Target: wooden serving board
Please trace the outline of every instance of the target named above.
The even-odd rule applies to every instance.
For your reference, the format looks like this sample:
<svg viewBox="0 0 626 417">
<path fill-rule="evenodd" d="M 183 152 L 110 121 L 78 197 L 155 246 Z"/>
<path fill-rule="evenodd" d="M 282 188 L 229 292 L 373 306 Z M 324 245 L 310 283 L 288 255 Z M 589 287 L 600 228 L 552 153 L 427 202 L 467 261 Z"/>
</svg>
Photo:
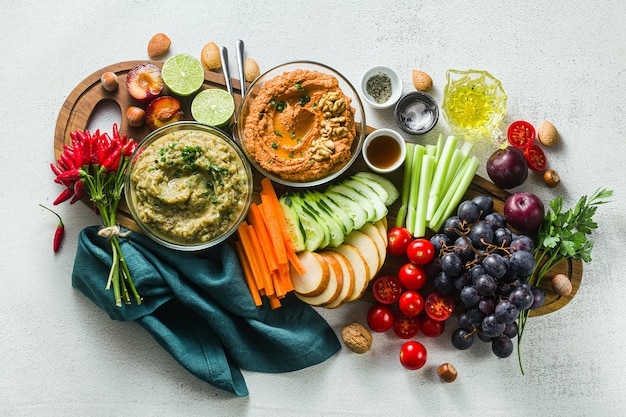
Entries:
<svg viewBox="0 0 626 417">
<path fill-rule="evenodd" d="M 120 132 L 140 142 L 150 131 L 147 127 L 134 128 L 128 125 L 125 115 L 129 106 L 139 106 L 145 108 L 145 104 L 139 103 L 128 94 L 125 85 L 127 73 L 133 66 L 146 61 L 138 60 L 117 63 L 98 70 L 79 83 L 65 101 L 58 117 L 55 131 L 54 144 L 55 159 L 59 157 L 65 144 L 71 144 L 70 132 L 87 129 L 92 116 L 96 114 L 100 105 L 107 102 L 117 103 L 121 110 Z M 532 312 L 531 317 L 553 312 L 563 307 L 576 295 L 582 279 L 582 262 L 568 260 L 553 270 L 554 274 L 563 273 L 571 278 L 573 288 L 572 293 L 567 296 L 557 296 L 550 287 L 549 279 L 545 279 L 541 284 L 546 293 L 546 301 L 542 307 Z M 465 198 L 471 198 L 480 194 L 490 195 L 494 200 L 494 209 L 502 214 L 505 199 L 511 194 L 499 188 L 489 181 L 477 175 L 466 193 Z M 205 71 L 205 80 L 203 88 L 225 88 L 225 79 L 222 73 Z M 108 92 L 100 84 L 100 76 L 108 70 L 118 75 L 119 87 L 116 91 Z M 389 256 L 379 274 L 396 275 L 399 267 L 408 260 Z M 121 202 L 118 218 L 120 224 L 140 233 L 138 227 L 132 219 L 124 202 Z M 338 181 L 359 171 L 369 170 L 363 159 L 360 155 L 351 168 L 338 179 Z M 241 101 L 240 80 L 232 79 L 236 109 Z M 396 201 L 390 208 L 388 218 L 390 228 L 394 225 L 400 201 Z M 263 176 L 252 167 L 255 180 L 254 199 L 259 202 L 260 180 Z M 185 118 L 192 121 L 190 114 L 191 97 L 180 99 Z M 387 177 L 401 190 L 402 178 L 402 168 Z M 278 194 L 288 191 L 287 187 L 275 183 Z M 161 68 L 163 63 L 159 61 L 150 61 Z M 370 301 L 373 299 L 369 293 L 363 298 Z M 367 133 L 376 129 L 367 127 Z"/>
</svg>

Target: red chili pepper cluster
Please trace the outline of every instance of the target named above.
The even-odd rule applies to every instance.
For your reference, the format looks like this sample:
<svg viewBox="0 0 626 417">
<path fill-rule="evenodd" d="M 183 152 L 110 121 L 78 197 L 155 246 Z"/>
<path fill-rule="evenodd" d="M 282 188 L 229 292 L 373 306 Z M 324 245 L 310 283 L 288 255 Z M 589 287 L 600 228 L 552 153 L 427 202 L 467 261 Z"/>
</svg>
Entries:
<svg viewBox="0 0 626 417">
<path fill-rule="evenodd" d="M 70 199 L 70 205 L 82 198 L 86 193 L 81 175 L 90 172 L 90 168 L 96 171 L 100 170 L 102 173 L 117 172 L 121 161 L 121 156 L 130 157 L 136 147 L 137 143 L 126 135 L 120 136 L 117 124 L 113 124 L 113 138 L 106 133 L 102 134 L 97 130 L 92 134 L 88 131 L 78 131 L 70 133 L 72 145 L 65 145 L 61 154 L 55 164 L 50 164 L 52 170 L 56 176 L 54 182 L 67 186 L 52 203 L 56 205 Z"/>
</svg>

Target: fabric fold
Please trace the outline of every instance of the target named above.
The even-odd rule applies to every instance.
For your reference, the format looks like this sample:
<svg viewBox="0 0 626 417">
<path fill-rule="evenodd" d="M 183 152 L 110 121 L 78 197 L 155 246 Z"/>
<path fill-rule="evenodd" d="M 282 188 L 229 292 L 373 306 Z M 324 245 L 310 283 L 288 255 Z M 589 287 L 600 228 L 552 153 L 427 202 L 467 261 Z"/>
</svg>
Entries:
<svg viewBox="0 0 626 417">
<path fill-rule="evenodd" d="M 197 377 L 217 387 L 241 396 L 247 395 L 248 391 L 240 369 L 272 373 L 294 371 L 323 362 L 341 348 L 337 337 L 325 320 L 311 307 L 303 303 L 291 294 L 283 299 L 282 307 L 273 311 L 267 303 L 260 307 L 254 305 L 245 281 L 235 252 L 229 243 L 223 243 L 201 253 L 190 253 L 168 249 L 137 233 L 132 233 L 129 238 L 121 240 L 122 250 L 135 284 L 143 300 L 141 305 L 115 306 L 112 292 L 104 289 L 112 260 L 108 242 L 97 234 L 99 228 L 91 225 L 80 232 L 77 252 L 72 277 L 72 285 L 94 302 L 114 320 L 135 321 L 143 327 L 184 367 Z"/>
</svg>

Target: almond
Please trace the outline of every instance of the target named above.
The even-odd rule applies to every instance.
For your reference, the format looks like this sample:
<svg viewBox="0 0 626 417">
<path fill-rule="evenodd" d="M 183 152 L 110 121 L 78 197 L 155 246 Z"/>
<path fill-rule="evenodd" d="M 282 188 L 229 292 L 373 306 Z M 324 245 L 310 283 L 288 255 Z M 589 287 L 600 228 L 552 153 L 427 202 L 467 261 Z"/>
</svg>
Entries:
<svg viewBox="0 0 626 417">
<path fill-rule="evenodd" d="M 419 70 L 412 70 L 412 80 L 415 88 L 419 91 L 427 92 L 432 89 L 433 83 L 432 78 L 428 74 L 423 71 Z"/>
<path fill-rule="evenodd" d="M 209 71 L 220 68 L 222 64 L 221 63 L 221 58 L 219 49 L 217 45 L 213 42 L 209 42 L 202 48 L 201 55 L 201 62 L 205 69 Z"/>
<path fill-rule="evenodd" d="M 258 65 L 256 61 L 251 58 L 247 58 L 244 62 L 244 77 L 247 82 L 251 82 L 255 80 L 260 74 L 260 70 Z"/>
<path fill-rule="evenodd" d="M 148 54 L 150 58 L 155 58 L 165 54 L 170 49 L 171 41 L 169 37 L 163 33 L 156 33 L 150 40 L 147 47 Z"/>
<path fill-rule="evenodd" d="M 553 124 L 549 121 L 545 120 L 539 127 L 537 131 L 537 136 L 540 142 L 545 146 L 552 146 L 556 145 L 559 141 L 559 134 L 557 130 Z"/>
</svg>

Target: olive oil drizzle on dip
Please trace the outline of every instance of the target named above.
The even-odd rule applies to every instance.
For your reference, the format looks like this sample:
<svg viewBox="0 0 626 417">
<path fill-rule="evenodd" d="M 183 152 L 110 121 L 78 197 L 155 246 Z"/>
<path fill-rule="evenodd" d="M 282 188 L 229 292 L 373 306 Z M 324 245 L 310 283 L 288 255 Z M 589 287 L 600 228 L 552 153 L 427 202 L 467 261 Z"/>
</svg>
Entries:
<svg viewBox="0 0 626 417">
<path fill-rule="evenodd" d="M 157 140 L 149 146 L 139 155 L 131 173 L 132 194 L 140 220 L 157 235 L 167 240 L 182 243 L 202 243 L 218 237 L 230 228 L 244 209 L 245 196 L 248 192 L 248 178 L 243 163 L 231 145 L 218 136 L 208 132 L 183 130 L 170 133 Z"/>
</svg>

